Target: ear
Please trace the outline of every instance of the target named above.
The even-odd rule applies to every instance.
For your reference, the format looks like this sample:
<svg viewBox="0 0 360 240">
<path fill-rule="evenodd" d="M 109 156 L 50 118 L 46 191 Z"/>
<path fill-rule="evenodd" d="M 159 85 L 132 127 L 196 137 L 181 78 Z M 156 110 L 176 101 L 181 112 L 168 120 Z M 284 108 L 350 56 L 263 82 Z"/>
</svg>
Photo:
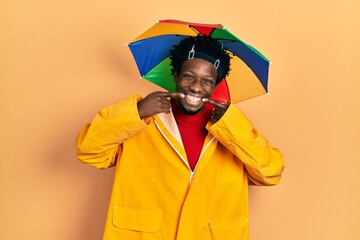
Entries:
<svg viewBox="0 0 360 240">
<path fill-rule="evenodd" d="M 176 72 L 174 72 L 173 75 L 174 81 L 176 82 L 178 77 L 178 73 Z"/>
</svg>

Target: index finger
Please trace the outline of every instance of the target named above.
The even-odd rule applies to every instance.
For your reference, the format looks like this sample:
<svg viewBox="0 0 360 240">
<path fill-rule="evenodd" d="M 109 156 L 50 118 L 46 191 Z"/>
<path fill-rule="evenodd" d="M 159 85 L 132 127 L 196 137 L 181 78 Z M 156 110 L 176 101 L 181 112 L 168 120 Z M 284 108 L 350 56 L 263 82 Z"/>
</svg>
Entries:
<svg viewBox="0 0 360 240">
<path fill-rule="evenodd" d="M 216 107 L 220 108 L 221 109 L 226 110 L 228 107 L 228 105 L 223 103 L 218 102 L 207 98 L 203 98 L 202 100 L 203 102 L 207 102 L 215 106 Z"/>
<path fill-rule="evenodd" d="M 175 98 L 184 98 L 185 96 L 185 94 L 177 92 L 164 92 L 164 97 Z"/>
</svg>

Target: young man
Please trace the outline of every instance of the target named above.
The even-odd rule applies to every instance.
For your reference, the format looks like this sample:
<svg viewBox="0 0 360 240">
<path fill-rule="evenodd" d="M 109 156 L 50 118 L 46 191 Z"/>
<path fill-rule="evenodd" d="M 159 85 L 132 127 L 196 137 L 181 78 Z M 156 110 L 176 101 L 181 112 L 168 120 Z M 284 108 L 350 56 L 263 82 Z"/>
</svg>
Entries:
<svg viewBox="0 0 360 240">
<path fill-rule="evenodd" d="M 131 239 L 196 240 L 209 239 L 244 240 L 248 239 L 248 184 L 265 185 L 273 185 L 279 182 L 284 165 L 281 153 L 269 145 L 267 141 L 238 108 L 232 104 L 217 103 L 210 99 L 217 84 L 228 74 L 230 67 L 230 58 L 217 42 L 210 37 L 198 36 L 185 39 L 171 51 L 171 64 L 177 92 L 154 92 L 144 98 L 134 95 L 103 109 L 96 115 L 91 124 L 86 125 L 79 135 L 77 145 L 77 155 L 80 161 L 98 168 L 116 167 L 113 189 L 105 227 L 104 240 Z"/>
</svg>

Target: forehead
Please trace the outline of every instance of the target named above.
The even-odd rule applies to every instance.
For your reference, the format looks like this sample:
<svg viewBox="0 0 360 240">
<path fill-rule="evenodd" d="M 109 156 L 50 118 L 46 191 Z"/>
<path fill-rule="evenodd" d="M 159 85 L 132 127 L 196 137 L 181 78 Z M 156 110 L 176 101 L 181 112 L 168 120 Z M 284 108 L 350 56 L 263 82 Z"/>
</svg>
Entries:
<svg viewBox="0 0 360 240">
<path fill-rule="evenodd" d="M 191 70 L 196 71 L 205 71 L 209 73 L 210 74 L 217 74 L 217 70 L 216 69 L 212 63 L 206 60 L 199 58 L 192 58 L 194 59 L 189 59 L 183 62 L 182 66 L 181 71 Z"/>
</svg>

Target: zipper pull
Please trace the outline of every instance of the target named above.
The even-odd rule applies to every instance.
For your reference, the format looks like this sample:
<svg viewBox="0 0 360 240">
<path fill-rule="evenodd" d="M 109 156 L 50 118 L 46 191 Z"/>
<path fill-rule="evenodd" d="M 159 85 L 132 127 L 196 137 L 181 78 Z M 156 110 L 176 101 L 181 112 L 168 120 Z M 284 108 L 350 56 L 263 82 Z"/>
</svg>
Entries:
<svg viewBox="0 0 360 240">
<path fill-rule="evenodd" d="M 190 182 L 191 184 L 194 174 L 194 172 L 192 171 L 190 171 Z"/>
</svg>

